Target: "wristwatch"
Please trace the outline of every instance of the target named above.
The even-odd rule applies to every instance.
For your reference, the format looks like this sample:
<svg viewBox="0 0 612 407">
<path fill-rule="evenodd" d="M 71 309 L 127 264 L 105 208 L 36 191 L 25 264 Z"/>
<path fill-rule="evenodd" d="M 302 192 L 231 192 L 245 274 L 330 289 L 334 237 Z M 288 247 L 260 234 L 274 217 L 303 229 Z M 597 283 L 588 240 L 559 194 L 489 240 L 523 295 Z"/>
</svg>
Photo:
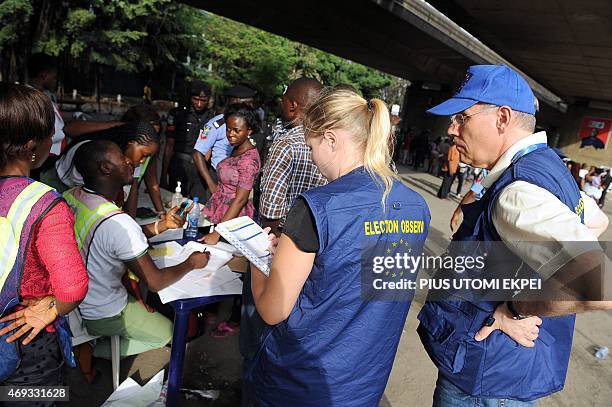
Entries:
<svg viewBox="0 0 612 407">
<path fill-rule="evenodd" d="M 506 301 L 506 304 L 508 309 L 513 316 L 513 319 L 518 320 L 520 320 L 525 319 L 531 317 L 528 315 L 524 315 L 518 312 L 514 306 L 513 302 L 511 301 Z"/>
<path fill-rule="evenodd" d="M 492 327 L 496 320 L 492 313 L 485 320 L 483 324 L 483 326 Z"/>
</svg>

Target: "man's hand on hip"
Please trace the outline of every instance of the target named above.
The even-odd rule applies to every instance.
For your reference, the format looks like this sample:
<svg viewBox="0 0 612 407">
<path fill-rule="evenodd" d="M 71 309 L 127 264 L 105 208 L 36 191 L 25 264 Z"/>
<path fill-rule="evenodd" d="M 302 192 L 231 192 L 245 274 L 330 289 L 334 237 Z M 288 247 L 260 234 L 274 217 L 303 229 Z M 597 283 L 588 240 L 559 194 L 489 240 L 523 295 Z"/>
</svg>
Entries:
<svg viewBox="0 0 612 407">
<path fill-rule="evenodd" d="M 493 315 L 495 322 L 490 326 L 484 326 L 475 334 L 475 341 L 484 341 L 494 330 L 499 329 L 522 346 L 530 348 L 535 346 L 535 341 L 539 334 L 539 326 L 543 323 L 539 317 L 535 316 L 522 319 L 514 319 L 512 314 L 508 309 L 506 303 L 501 303 L 496 309 Z"/>
</svg>

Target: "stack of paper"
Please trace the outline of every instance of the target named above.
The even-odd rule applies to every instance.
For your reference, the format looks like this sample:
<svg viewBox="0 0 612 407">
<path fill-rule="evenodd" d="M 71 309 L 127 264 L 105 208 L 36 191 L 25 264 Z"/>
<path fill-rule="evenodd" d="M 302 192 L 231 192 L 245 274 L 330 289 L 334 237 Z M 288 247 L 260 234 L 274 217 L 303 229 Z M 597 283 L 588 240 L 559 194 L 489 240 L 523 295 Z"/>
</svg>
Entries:
<svg viewBox="0 0 612 407">
<path fill-rule="evenodd" d="M 272 258 L 269 248 L 270 243 L 267 235 L 260 226 L 247 216 L 243 216 L 223 222 L 217 225 L 215 230 L 245 256 L 249 259 L 249 261 L 268 277 Z"/>
<path fill-rule="evenodd" d="M 189 242 L 184 247 L 175 242 L 168 242 L 154 247 L 150 252 L 154 262 L 160 268 L 173 266 L 185 261 L 193 251 L 201 251 L 205 249 L 211 253 L 209 262 L 205 268 L 191 271 L 174 284 L 158 292 L 160 299 L 164 303 L 180 299 L 219 295 L 242 294 L 242 282 L 237 274 L 233 272 L 225 265 L 232 257 L 234 250 L 231 245 L 220 243 L 214 246 L 206 245 L 195 242 Z"/>
</svg>

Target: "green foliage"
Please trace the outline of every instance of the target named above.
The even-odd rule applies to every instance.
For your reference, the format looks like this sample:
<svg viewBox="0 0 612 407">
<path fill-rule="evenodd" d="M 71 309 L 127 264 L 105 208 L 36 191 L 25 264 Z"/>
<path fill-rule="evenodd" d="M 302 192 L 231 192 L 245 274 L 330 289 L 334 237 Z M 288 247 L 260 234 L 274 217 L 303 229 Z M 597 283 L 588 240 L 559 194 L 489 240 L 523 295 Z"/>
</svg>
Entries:
<svg viewBox="0 0 612 407">
<path fill-rule="evenodd" d="M 35 53 L 41 52 L 49 55 L 58 56 L 69 45 L 68 39 L 63 36 L 51 35 L 45 39 L 37 41 L 33 47 L 32 52 Z"/>
<path fill-rule="evenodd" d="M 42 52 L 59 57 L 68 64 L 88 72 L 92 63 L 111 66 L 119 70 L 143 74 L 150 78 L 161 76 L 167 81 L 169 72 L 177 72 L 190 78 L 200 78 L 219 89 L 240 83 L 256 88 L 268 101 L 280 96 L 286 84 L 300 76 L 315 77 L 326 85 L 349 84 L 367 96 L 380 96 L 383 89 L 397 84 L 397 78 L 336 56 L 261 30 L 170 0 L 62 0 L 60 7 L 56 0 L 0 0 L 0 50 L 7 56 L 6 49 L 33 52 Z"/>
<path fill-rule="evenodd" d="M 284 38 L 267 33 L 249 26 L 210 14 L 203 14 L 200 19 L 198 27 L 201 31 L 200 36 L 204 39 L 203 44 L 193 57 L 194 76 L 198 77 L 222 88 L 235 84 L 247 84 L 256 88 L 266 96 L 275 96 L 282 90 L 282 84 L 286 83 L 292 72 L 296 59 L 296 54 L 291 42 Z M 210 64 L 211 72 L 207 71 Z"/>
<path fill-rule="evenodd" d="M 207 13 L 201 17 L 199 28 L 205 41 L 204 46 L 195 54 L 194 75 L 218 86 L 225 87 L 232 84 L 243 83 L 255 87 L 267 98 L 274 98 L 281 95 L 284 85 L 301 76 L 315 77 L 324 84 L 330 86 L 342 83 L 352 85 L 366 96 L 380 96 L 382 89 L 396 83 L 396 78 L 356 63 L 264 31 L 221 17 Z M 206 69 L 210 63 L 212 68 L 210 72 Z"/>
<path fill-rule="evenodd" d="M 80 33 L 86 29 L 95 22 L 96 16 L 92 10 L 88 10 L 80 8 L 76 8 L 68 11 L 67 19 L 64 27 L 69 35 L 74 35 Z"/>
<path fill-rule="evenodd" d="M 120 70 L 131 72 L 148 72 L 185 59 L 194 43 L 184 38 L 191 38 L 193 33 L 180 17 L 185 16 L 186 6 L 171 0 L 134 0 L 130 1 L 114 0 L 63 0 L 60 5 L 55 0 L 2 0 L 0 4 L 0 49 L 29 47 L 31 52 L 43 52 L 51 55 L 69 57 L 75 66 L 86 66 L 93 62 L 113 66 Z"/>
<path fill-rule="evenodd" d="M 28 0 L 2 0 L 0 3 L 0 49 L 19 41 L 19 36 L 22 32 L 20 28 L 28 23 L 29 19 L 33 12 L 33 8 L 32 1 Z"/>
<path fill-rule="evenodd" d="M 158 0 L 118 1 L 107 0 L 92 2 L 89 9 L 74 9 L 70 10 L 62 31 L 67 38 L 70 45 L 68 51 L 73 59 L 81 59 L 84 63 L 93 62 L 113 66 L 122 71 L 133 72 L 151 71 L 156 64 L 152 62 L 159 59 L 158 63 L 175 62 L 175 56 L 166 54 L 159 56 L 155 50 L 166 45 L 159 43 L 163 38 L 154 38 L 154 42 L 148 40 L 164 29 L 164 21 L 159 21 L 166 17 L 168 9 L 177 8 L 169 4 L 171 0 Z M 77 0 L 72 2 L 82 3 Z"/>
</svg>

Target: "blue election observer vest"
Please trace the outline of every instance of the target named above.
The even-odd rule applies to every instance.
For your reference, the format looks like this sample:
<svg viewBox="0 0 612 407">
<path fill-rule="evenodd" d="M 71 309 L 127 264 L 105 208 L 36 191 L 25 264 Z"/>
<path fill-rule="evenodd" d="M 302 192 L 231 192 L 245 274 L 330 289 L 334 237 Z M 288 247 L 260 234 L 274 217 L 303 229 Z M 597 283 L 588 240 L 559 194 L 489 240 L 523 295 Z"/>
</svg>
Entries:
<svg viewBox="0 0 612 407">
<path fill-rule="evenodd" d="M 494 331 L 485 341 L 476 342 L 473 337 L 500 302 L 476 302 L 448 300 L 435 302 L 426 302 L 418 317 L 420 324 L 417 330 L 426 350 L 442 376 L 471 396 L 489 398 L 505 398 L 530 401 L 546 396 L 563 388 L 568 366 L 572 342 L 575 315 L 550 318 L 544 317 L 534 348 L 522 347 L 501 331 Z M 511 165 L 485 193 L 481 200 L 462 207 L 465 219 L 458 231 L 453 237 L 453 241 L 502 241 L 492 222 L 492 211 L 502 190 L 514 181 L 522 180 L 538 186 L 549 191 L 583 219 L 581 197 L 575 181 L 555 152 L 544 144 L 530 147 L 516 154 Z M 504 258 L 516 259 L 517 264 L 521 262 L 520 258 L 511 254 Z"/>
<path fill-rule="evenodd" d="M 362 296 L 362 244 L 380 243 L 411 240 L 412 249 L 421 253 L 428 229 L 430 216 L 428 207 L 422 197 L 398 181 L 394 182 L 383 213 L 381 203 L 382 187 L 361 167 L 326 185 L 307 191 L 303 195 L 314 216 L 320 244 L 312 269 L 288 319 L 270 328 L 263 338 L 259 350 L 245 371 L 246 388 L 254 406 L 377 406 L 385 388 L 411 301 L 363 301 Z M 413 219 L 412 225 L 421 225 L 410 230 L 415 233 L 375 232 L 364 225 L 373 220 L 403 221 Z"/>
</svg>

